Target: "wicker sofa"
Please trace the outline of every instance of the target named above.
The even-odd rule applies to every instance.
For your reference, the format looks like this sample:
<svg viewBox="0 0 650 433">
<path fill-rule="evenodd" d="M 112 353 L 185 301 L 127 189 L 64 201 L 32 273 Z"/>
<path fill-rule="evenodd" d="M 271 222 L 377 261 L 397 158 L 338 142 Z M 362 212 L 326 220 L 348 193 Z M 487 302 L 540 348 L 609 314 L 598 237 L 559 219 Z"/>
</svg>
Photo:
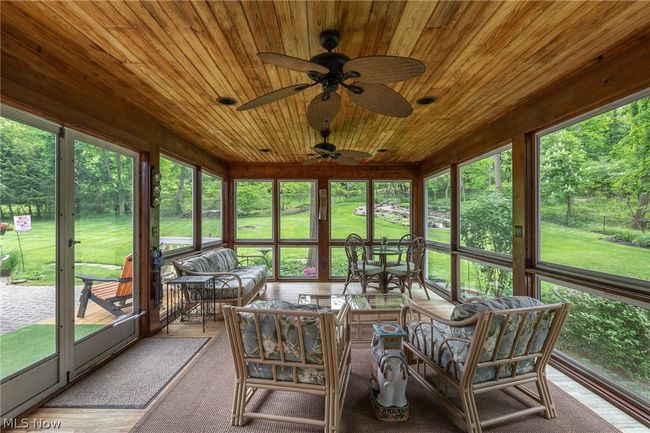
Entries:
<svg viewBox="0 0 650 433">
<path fill-rule="evenodd" d="M 527 297 L 509 297 L 484 301 L 472 302 L 460 305 L 455 308 L 449 321 L 415 305 L 402 308 L 401 323 L 408 335 L 403 344 L 404 351 L 412 362 L 409 367 L 410 375 L 428 389 L 440 405 L 466 426 L 468 433 L 481 433 L 482 428 L 518 417 L 541 412 L 548 419 L 556 417 L 556 413 L 546 380 L 545 369 L 569 309 L 569 304 L 558 304 L 546 305 L 535 299 Z M 480 420 L 474 395 L 498 389 L 507 390 L 514 398 L 518 397 L 516 390 L 540 404 L 529 403 L 527 408 L 489 419 Z M 522 385 L 529 383 L 536 384 L 537 393 Z"/>
<path fill-rule="evenodd" d="M 214 289 L 216 300 L 221 304 L 229 304 L 239 306 L 247 305 L 258 296 L 261 290 L 266 288 L 266 282 L 268 267 L 263 256 L 246 256 L 238 257 L 233 249 L 226 248 L 205 251 L 195 256 L 179 261 L 172 262 L 178 275 L 212 275 L 216 277 Z"/>
<path fill-rule="evenodd" d="M 232 425 L 244 425 L 248 418 L 257 418 L 318 426 L 326 433 L 338 432 L 350 372 L 351 352 L 349 325 L 349 306 L 344 306 L 338 313 L 317 305 L 294 304 L 283 301 L 256 301 L 245 307 L 224 306 L 225 323 L 236 371 L 235 393 L 232 415 Z M 257 389 L 262 389 L 297 392 L 323 396 L 325 400 L 323 420 L 292 416 L 254 412 L 247 408 L 248 403 Z"/>
</svg>

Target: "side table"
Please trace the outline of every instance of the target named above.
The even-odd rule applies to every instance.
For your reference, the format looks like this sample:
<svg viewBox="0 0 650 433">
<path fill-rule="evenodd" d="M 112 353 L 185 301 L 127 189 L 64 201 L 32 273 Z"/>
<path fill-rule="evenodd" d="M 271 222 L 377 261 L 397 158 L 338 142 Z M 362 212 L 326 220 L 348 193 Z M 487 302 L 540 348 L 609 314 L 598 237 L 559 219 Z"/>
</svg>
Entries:
<svg viewBox="0 0 650 433">
<path fill-rule="evenodd" d="M 179 318 L 184 321 L 185 317 L 190 315 L 197 305 L 200 307 L 203 332 L 205 332 L 206 310 L 206 303 L 211 300 L 212 302 L 212 310 L 216 320 L 216 304 L 214 285 L 215 276 L 191 275 L 187 275 L 172 279 L 167 282 L 167 297 L 166 301 L 167 313 L 167 333 L 169 333 L 169 324 Z M 206 292 L 212 292 L 212 298 L 208 299 Z"/>
</svg>

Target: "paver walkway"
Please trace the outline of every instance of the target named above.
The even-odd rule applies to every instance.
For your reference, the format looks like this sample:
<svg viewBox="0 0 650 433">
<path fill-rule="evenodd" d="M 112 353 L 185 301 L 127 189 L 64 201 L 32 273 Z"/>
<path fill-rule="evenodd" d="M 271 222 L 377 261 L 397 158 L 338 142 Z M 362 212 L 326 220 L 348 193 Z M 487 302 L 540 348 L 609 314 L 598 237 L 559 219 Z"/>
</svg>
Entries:
<svg viewBox="0 0 650 433">
<path fill-rule="evenodd" d="M 9 285 L 0 281 L 0 335 L 8 333 L 32 324 L 40 322 L 55 315 L 55 286 L 37 286 Z M 75 312 L 79 304 L 79 298 L 82 286 L 77 286 L 75 289 Z"/>
</svg>

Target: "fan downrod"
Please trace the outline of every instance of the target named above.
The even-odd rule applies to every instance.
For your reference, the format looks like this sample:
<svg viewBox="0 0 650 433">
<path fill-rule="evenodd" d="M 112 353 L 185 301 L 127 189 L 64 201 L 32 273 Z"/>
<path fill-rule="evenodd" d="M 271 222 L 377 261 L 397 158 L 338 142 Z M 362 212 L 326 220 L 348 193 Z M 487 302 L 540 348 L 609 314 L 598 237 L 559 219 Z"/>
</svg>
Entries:
<svg viewBox="0 0 650 433">
<path fill-rule="evenodd" d="M 340 34 L 338 30 L 333 30 L 325 30 L 320 33 L 319 40 L 321 46 L 328 51 L 331 51 L 337 47 L 339 43 L 340 38 Z"/>
</svg>

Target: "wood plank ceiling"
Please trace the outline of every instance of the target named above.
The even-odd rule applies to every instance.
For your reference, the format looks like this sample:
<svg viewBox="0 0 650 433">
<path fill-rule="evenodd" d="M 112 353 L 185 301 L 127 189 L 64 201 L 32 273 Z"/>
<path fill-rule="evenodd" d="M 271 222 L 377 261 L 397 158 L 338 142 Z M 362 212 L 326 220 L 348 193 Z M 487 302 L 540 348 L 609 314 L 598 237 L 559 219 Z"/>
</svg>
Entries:
<svg viewBox="0 0 650 433">
<path fill-rule="evenodd" d="M 415 105 L 413 115 L 402 120 L 374 114 L 350 102 L 343 91 L 343 105 L 332 126 L 331 141 L 340 148 L 374 152 L 368 163 L 408 163 L 421 161 L 449 143 L 498 118 L 552 82 L 595 61 L 597 56 L 645 31 L 650 21 L 650 9 L 645 2 L 314 2 L 168 2 L 164 1 L 48 2 L 2 2 L 2 60 L 28 63 L 39 72 L 75 86 L 92 98 L 110 94 L 143 109 L 172 130 L 229 162 L 299 162 L 320 137 L 307 126 L 306 106 L 319 90 L 314 87 L 294 97 L 246 112 L 214 103 L 218 96 L 233 96 L 240 104 L 275 89 L 307 81 L 305 75 L 261 63 L 255 53 L 268 50 L 307 59 L 323 51 L 318 42 L 318 34 L 325 29 L 341 30 L 340 51 L 352 58 L 367 55 L 392 55 L 416 57 L 426 63 L 427 71 L 418 78 L 391 85 L 413 104 L 421 96 L 434 95 L 439 101 L 429 106 Z M 271 153 L 259 153 L 260 147 L 273 149 Z M 374 153 L 379 148 L 389 149 L 384 153 Z"/>
</svg>

